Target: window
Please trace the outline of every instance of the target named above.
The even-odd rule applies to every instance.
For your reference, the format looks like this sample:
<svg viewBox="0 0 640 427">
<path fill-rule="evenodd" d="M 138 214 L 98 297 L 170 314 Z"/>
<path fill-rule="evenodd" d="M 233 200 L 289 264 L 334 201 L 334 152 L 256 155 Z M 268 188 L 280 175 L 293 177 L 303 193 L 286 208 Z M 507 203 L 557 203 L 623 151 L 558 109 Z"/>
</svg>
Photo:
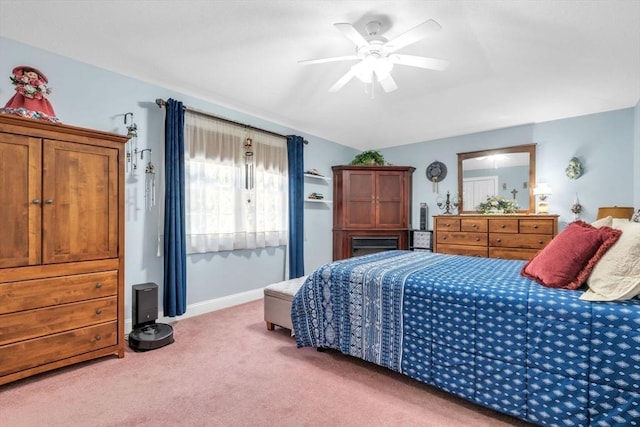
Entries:
<svg viewBox="0 0 640 427">
<path fill-rule="evenodd" d="M 288 172 L 286 139 L 257 131 L 248 132 L 244 127 L 192 112 L 185 112 L 185 137 L 186 241 L 187 253 L 197 253 L 259 248 L 286 245 L 288 238 Z M 251 138 L 253 155 L 247 157 L 244 145 L 247 138 Z"/>
</svg>

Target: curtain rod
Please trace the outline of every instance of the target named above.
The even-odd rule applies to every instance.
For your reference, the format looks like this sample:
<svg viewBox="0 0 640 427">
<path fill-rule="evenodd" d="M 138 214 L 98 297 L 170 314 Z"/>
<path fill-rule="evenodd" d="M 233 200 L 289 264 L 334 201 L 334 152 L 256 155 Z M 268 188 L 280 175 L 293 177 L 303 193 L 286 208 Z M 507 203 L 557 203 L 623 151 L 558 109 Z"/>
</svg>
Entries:
<svg viewBox="0 0 640 427">
<path fill-rule="evenodd" d="M 286 136 L 278 133 L 259 128 L 249 125 L 245 124 L 226 118 L 222 117 L 191 107 L 182 105 L 184 109 L 195 113 L 203 115 L 232 124 L 253 130 L 258 131 L 269 134 L 274 136 L 286 138 Z M 160 109 L 161 108 L 166 105 L 166 100 L 159 98 L 154 101 Z M 308 140 L 303 140 L 303 144 L 308 144 Z"/>
</svg>

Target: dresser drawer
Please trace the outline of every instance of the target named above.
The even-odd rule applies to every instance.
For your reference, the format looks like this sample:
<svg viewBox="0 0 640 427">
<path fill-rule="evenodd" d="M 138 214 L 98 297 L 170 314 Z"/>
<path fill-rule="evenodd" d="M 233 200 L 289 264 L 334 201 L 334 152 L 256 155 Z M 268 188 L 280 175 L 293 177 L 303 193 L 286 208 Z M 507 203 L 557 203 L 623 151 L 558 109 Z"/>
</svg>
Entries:
<svg viewBox="0 0 640 427">
<path fill-rule="evenodd" d="M 529 260 L 537 254 L 538 250 L 527 249 L 505 248 L 500 248 L 491 247 L 489 250 L 489 258 L 496 258 L 518 260 Z"/>
<path fill-rule="evenodd" d="M 551 235 L 521 234 L 490 233 L 489 238 L 489 246 L 492 247 L 520 248 L 525 249 L 534 249 L 538 250 L 542 248 L 551 241 L 552 237 Z"/>
<path fill-rule="evenodd" d="M 438 253 L 448 254 L 455 255 L 460 255 L 482 257 L 487 257 L 488 254 L 487 247 L 477 246 L 451 245 L 442 244 L 438 246 Z"/>
<path fill-rule="evenodd" d="M 0 315 L 0 346 L 21 340 L 25 340 L 86 326 L 115 320 L 117 316 L 117 297 L 113 296 L 82 302 L 68 304 L 8 314 Z"/>
<path fill-rule="evenodd" d="M 475 232 L 487 232 L 488 228 L 488 220 L 483 218 L 462 218 L 460 224 L 460 231 Z"/>
<path fill-rule="evenodd" d="M 489 221 L 489 232 L 502 233 L 519 233 L 519 222 L 517 218 L 490 218 Z"/>
<path fill-rule="evenodd" d="M 57 361 L 117 344 L 117 321 L 108 323 L 92 326 L 11 344 L 0 346 L 0 376 Z"/>
<path fill-rule="evenodd" d="M 116 295 L 118 274 L 117 270 L 106 272 L 93 273 L 17 282 L 5 283 L 0 284 L 0 314 L 45 307 L 66 303 L 81 301 L 95 298 Z"/>
<path fill-rule="evenodd" d="M 464 245 L 483 246 L 487 246 L 488 241 L 487 238 L 488 237 L 486 233 L 460 232 L 439 232 L 437 235 L 437 244 L 455 244 Z"/>
<path fill-rule="evenodd" d="M 542 220 L 524 219 L 520 220 L 519 227 L 519 232 L 525 234 L 549 234 L 549 235 L 553 234 L 554 228 L 554 221 L 550 219 L 548 220 Z"/>
<path fill-rule="evenodd" d="M 436 218 L 436 230 L 441 231 L 460 231 L 460 219 L 456 218 Z"/>
</svg>

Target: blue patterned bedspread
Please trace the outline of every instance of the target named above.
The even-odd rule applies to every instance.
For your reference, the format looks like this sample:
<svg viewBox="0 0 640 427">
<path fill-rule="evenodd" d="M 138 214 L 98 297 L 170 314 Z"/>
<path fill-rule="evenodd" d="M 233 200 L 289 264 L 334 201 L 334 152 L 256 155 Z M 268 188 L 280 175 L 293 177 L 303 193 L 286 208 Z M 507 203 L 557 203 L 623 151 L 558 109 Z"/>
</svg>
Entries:
<svg viewBox="0 0 640 427">
<path fill-rule="evenodd" d="M 388 251 L 326 264 L 311 274 L 292 302 L 292 321 L 298 346 L 331 348 L 391 369 L 485 406 L 537 424 L 555 426 L 640 426 L 640 300 L 600 303 L 578 300 L 582 292 L 546 288 L 518 274 L 525 262 L 519 261 L 444 255 L 424 252 Z"/>
</svg>

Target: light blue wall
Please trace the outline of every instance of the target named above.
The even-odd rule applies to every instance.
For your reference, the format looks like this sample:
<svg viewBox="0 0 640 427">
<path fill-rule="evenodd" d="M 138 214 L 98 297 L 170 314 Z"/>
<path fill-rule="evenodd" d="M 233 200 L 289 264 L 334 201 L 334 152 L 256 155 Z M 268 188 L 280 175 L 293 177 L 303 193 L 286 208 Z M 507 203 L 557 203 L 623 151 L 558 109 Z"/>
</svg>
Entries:
<svg viewBox="0 0 640 427">
<path fill-rule="evenodd" d="M 417 228 L 419 217 L 419 202 L 427 202 L 430 216 L 440 213 L 435 203 L 437 197 L 430 182 L 426 179 L 425 168 L 436 159 L 446 164 L 448 171 L 446 179 L 439 184 L 439 192 L 445 195 L 448 189 L 452 194 L 457 193 L 457 153 L 533 143 L 537 144 L 536 182 L 547 182 L 554 192 L 549 201 L 550 212 L 558 214 L 561 228 L 574 219 L 571 208 L 577 193 L 583 208 L 581 218 L 587 221 L 595 220 L 598 206 L 637 206 L 638 185 L 634 186 L 634 158 L 639 143 L 634 141 L 634 128 L 637 135 L 638 107 L 548 122 L 526 125 L 390 148 L 383 151 L 386 160 L 394 164 L 415 166 L 413 201 L 413 225 Z M 584 175 L 577 180 L 571 180 L 565 176 L 565 169 L 570 159 L 575 156 L 582 161 L 585 171 Z"/>
<path fill-rule="evenodd" d="M 125 134 L 126 130 L 122 114 L 132 111 L 139 130 L 138 146 L 152 148 L 152 161 L 158 166 L 162 164 L 164 113 L 153 101 L 157 98 L 175 98 L 187 105 L 247 124 L 282 134 L 298 134 L 310 142 L 305 147 L 305 169 L 315 168 L 331 176 L 331 165 L 348 163 L 353 157 L 355 150 L 317 137 L 164 88 L 153 85 L 0 37 L 0 105 L 4 105 L 15 92 L 9 78 L 14 67 L 20 65 L 31 65 L 41 70 L 48 78 L 52 92 L 49 98 L 59 119 L 66 124 Z M 188 282 L 187 303 L 191 305 L 259 288 L 285 278 L 285 248 L 272 248 L 263 250 L 228 252 L 188 256 Z M 128 178 L 126 184 L 125 246 L 126 260 L 126 316 L 130 316 L 130 286 L 138 283 L 153 282 L 159 283 L 162 296 L 163 259 L 157 256 L 157 237 L 159 206 L 149 212 L 144 209 L 144 178 L 141 172 L 138 181 Z M 305 268 L 308 272 L 332 259 L 331 235 L 332 219 L 331 205 L 307 205 L 305 211 Z M 305 192 L 321 191 L 330 197 L 331 185 L 321 190 L 310 188 Z"/>
<path fill-rule="evenodd" d="M 594 220 L 598 205 L 640 205 L 640 175 L 634 171 L 640 164 L 640 104 L 634 108 L 544 123 L 515 127 L 380 150 L 388 161 L 395 164 L 415 166 L 413 204 L 413 227 L 419 228 L 419 202 L 428 202 L 429 216 L 437 212 L 432 186 L 425 178 L 425 167 L 436 159 L 448 165 L 448 177 L 440 185 L 440 192 L 457 192 L 457 153 L 537 142 L 537 180 L 548 182 L 555 192 L 550 200 L 550 211 L 560 214 L 563 225 L 572 219 L 570 209 L 576 191 L 585 209 L 583 215 L 586 220 Z M 63 123 L 119 133 L 126 133 L 122 114 L 132 111 L 139 128 L 139 146 L 152 148 L 153 162 L 161 164 L 164 112 L 153 103 L 156 98 L 175 98 L 193 107 L 282 134 L 299 134 L 311 143 L 305 147 L 305 169 L 315 168 L 331 177 L 331 165 L 348 164 L 358 151 L 344 146 L 202 100 L 63 57 L 0 37 L 0 106 L 15 93 L 8 77 L 16 65 L 32 65 L 46 73 L 53 91 L 50 100 Z M 241 251 L 188 256 L 188 305 L 194 304 L 263 287 L 284 277 L 285 254 L 282 248 L 253 251 Z M 142 175 L 137 182 L 130 180 L 126 183 L 126 315 L 130 313 L 130 285 L 154 281 L 162 286 L 162 259 L 156 255 L 158 219 L 158 209 L 144 211 Z M 305 208 L 305 269 L 307 273 L 331 259 L 332 206 L 306 203 Z M 587 173 L 577 181 L 570 181 L 563 172 L 568 162 L 575 155 L 583 161 Z M 330 199 L 332 184 L 306 180 L 305 194 L 321 192 Z"/>
</svg>

